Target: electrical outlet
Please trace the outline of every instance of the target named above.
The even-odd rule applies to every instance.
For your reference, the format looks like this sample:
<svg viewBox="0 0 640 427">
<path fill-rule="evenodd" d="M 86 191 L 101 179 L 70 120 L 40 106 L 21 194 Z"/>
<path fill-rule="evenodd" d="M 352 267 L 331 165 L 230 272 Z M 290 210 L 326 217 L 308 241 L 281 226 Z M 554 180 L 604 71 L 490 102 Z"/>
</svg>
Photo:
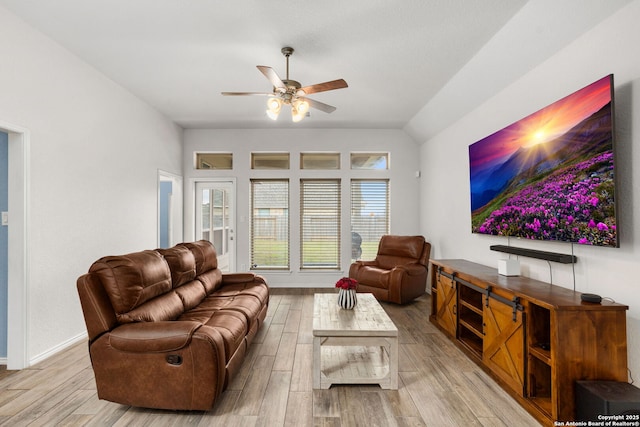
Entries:
<svg viewBox="0 0 640 427">
<path fill-rule="evenodd" d="M 1 214 L 1 225 L 3 226 L 7 226 L 8 224 L 8 212 L 4 211 Z"/>
</svg>

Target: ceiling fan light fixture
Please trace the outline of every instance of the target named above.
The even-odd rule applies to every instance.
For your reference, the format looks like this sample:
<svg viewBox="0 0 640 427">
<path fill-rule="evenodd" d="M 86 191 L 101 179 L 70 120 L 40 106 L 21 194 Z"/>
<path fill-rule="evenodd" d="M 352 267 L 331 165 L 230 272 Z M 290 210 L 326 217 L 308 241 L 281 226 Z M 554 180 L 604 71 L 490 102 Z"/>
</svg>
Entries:
<svg viewBox="0 0 640 427">
<path fill-rule="evenodd" d="M 267 103 L 268 109 L 275 112 L 275 111 L 279 112 L 281 108 L 282 104 L 282 100 L 278 98 L 274 97 L 270 97 L 272 98 L 269 98 Z"/>
<path fill-rule="evenodd" d="M 282 104 L 282 100 L 278 98 L 273 97 L 268 99 L 267 104 L 267 108 L 266 112 L 268 117 L 273 120 L 277 120 L 279 114 L 281 110 Z"/>
<path fill-rule="evenodd" d="M 274 112 L 270 110 L 266 110 L 266 113 L 268 117 L 272 120 L 276 121 L 278 117 L 279 113 L 280 112 Z"/>
<path fill-rule="evenodd" d="M 292 121 L 295 123 L 300 122 L 305 117 L 305 113 L 302 112 L 297 109 L 295 105 L 292 104 L 291 108 L 292 114 Z"/>
<path fill-rule="evenodd" d="M 293 104 L 297 110 L 300 114 L 305 115 L 309 110 L 309 104 L 306 100 L 296 99 Z"/>
</svg>

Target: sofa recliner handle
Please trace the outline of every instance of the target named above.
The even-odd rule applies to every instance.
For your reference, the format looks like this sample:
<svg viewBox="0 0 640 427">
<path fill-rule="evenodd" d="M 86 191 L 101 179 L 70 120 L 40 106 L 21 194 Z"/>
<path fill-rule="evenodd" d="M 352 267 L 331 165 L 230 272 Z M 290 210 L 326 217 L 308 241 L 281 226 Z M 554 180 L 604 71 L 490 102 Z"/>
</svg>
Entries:
<svg viewBox="0 0 640 427">
<path fill-rule="evenodd" d="M 177 354 L 170 354 L 166 356 L 166 361 L 171 365 L 173 365 L 178 366 L 182 364 L 182 356 L 181 356 Z"/>
</svg>

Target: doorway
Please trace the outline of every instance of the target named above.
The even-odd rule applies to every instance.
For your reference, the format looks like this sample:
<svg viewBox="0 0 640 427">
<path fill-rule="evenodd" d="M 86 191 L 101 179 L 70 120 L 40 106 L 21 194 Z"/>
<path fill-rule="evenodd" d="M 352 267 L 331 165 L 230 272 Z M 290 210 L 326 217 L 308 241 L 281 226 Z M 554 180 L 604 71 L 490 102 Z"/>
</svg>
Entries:
<svg viewBox="0 0 640 427">
<path fill-rule="evenodd" d="M 1 214 L 0 235 L 0 364 L 6 364 L 7 350 L 7 325 L 8 303 L 7 299 L 8 295 L 8 188 L 8 134 L 4 132 L 0 131 L 0 210 Z"/>
<path fill-rule="evenodd" d="M 7 167 L 7 184 L 8 182 L 6 227 L 7 235 L 7 320 L 7 336 L 6 361 L 7 369 L 14 370 L 22 369 L 28 366 L 27 349 L 27 337 L 29 310 L 27 303 L 28 299 L 29 280 L 28 249 L 28 221 L 29 157 L 30 135 L 27 129 L 0 121 L 0 131 L 7 135 Z"/>
<path fill-rule="evenodd" d="M 217 253 L 218 267 L 223 272 L 235 272 L 235 238 L 234 234 L 235 226 L 235 181 L 198 181 L 195 187 L 195 212 L 196 216 L 195 233 L 196 240 L 207 240 L 213 243 Z"/>
<path fill-rule="evenodd" d="M 169 248 L 183 241 L 182 218 L 182 177 L 164 171 L 158 170 L 158 248 Z"/>
</svg>

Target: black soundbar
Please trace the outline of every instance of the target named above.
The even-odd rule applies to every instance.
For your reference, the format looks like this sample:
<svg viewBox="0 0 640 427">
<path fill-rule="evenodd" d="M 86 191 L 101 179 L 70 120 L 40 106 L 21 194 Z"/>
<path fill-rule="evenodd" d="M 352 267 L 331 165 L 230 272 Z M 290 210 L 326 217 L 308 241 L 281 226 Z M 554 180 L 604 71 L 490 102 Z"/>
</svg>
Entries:
<svg viewBox="0 0 640 427">
<path fill-rule="evenodd" d="M 577 263 L 577 257 L 573 255 L 551 252 L 528 249 L 501 245 L 491 245 L 490 250 L 521 256 L 556 262 L 566 264 Z"/>
</svg>

